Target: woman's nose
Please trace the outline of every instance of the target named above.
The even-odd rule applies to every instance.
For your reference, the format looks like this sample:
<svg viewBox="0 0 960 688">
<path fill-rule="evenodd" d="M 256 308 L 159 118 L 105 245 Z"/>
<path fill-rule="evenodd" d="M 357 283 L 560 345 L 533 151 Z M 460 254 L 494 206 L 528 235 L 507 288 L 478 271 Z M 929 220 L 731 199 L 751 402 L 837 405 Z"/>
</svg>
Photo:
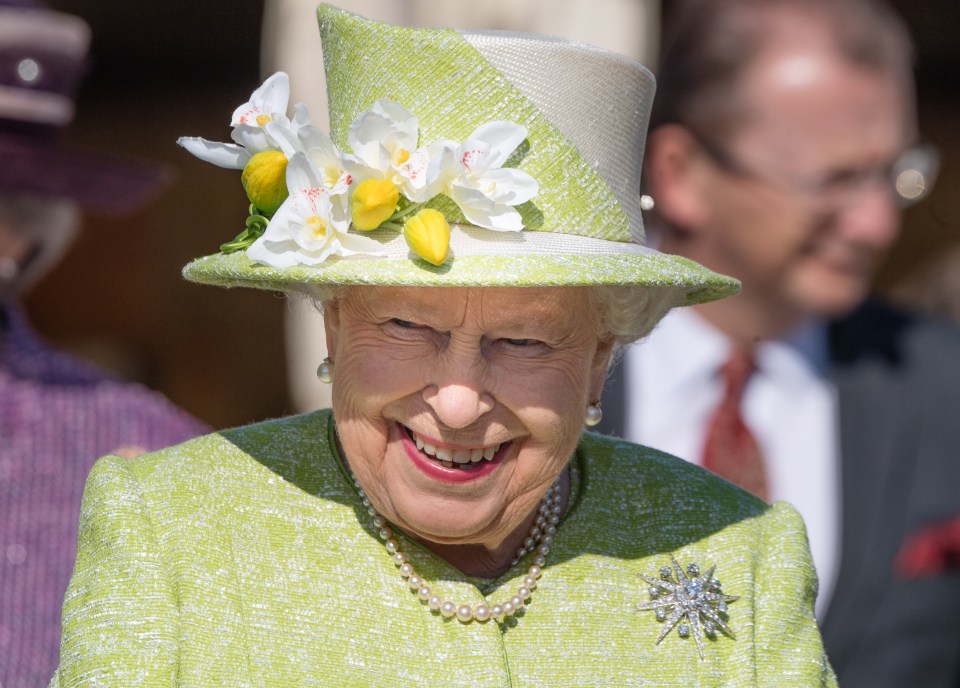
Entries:
<svg viewBox="0 0 960 688">
<path fill-rule="evenodd" d="M 494 407 L 493 397 L 471 381 L 458 380 L 460 381 L 447 381 L 430 385 L 424 389 L 424 400 L 432 408 L 440 422 L 445 426 L 452 429 L 466 428 L 477 421 Z"/>
</svg>

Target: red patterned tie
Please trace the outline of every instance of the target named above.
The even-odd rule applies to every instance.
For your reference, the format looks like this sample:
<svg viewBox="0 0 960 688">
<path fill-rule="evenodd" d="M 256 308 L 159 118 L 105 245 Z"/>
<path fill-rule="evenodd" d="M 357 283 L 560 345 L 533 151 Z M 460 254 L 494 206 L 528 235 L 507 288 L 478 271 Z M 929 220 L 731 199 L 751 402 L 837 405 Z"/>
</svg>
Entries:
<svg viewBox="0 0 960 688">
<path fill-rule="evenodd" d="M 741 403 L 747 382 L 755 367 L 750 352 L 735 350 L 728 361 L 719 369 L 726 386 L 724 394 L 708 425 L 702 466 L 767 501 L 767 481 L 763 458 L 758 443 L 741 416 Z"/>
</svg>

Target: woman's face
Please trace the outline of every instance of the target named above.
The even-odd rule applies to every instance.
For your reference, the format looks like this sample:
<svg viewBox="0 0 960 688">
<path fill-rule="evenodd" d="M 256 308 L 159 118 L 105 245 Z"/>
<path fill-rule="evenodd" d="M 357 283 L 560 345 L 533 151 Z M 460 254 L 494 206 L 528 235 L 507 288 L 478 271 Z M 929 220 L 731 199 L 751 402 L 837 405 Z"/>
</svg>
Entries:
<svg viewBox="0 0 960 688">
<path fill-rule="evenodd" d="M 334 362 L 333 405 L 340 441 L 351 468 L 379 513 L 408 532 L 434 543 L 498 545 L 521 524 L 568 462 L 579 439 L 587 403 L 599 397 L 612 344 L 597 341 L 584 288 L 422 288 L 356 287 L 325 311 L 329 352 Z"/>
</svg>

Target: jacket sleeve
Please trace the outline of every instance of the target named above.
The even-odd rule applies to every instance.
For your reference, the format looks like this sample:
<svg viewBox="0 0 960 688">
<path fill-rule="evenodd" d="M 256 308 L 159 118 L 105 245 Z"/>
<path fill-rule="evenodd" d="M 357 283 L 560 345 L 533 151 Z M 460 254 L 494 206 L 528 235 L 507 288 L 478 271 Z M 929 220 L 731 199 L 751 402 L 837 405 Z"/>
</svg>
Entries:
<svg viewBox="0 0 960 688">
<path fill-rule="evenodd" d="M 172 686 L 176 684 L 177 598 L 175 586 L 164 567 L 155 533 L 137 481 L 128 464 L 116 457 L 104 457 L 96 463 L 86 483 L 81 510 L 77 562 L 64 600 L 60 664 L 49 688 L 64 688 L 78 686 Z"/>
<path fill-rule="evenodd" d="M 836 687 L 837 681 L 824 649 L 814 613 L 818 582 L 808 544 L 805 527 L 801 517 L 792 506 L 782 502 L 776 504 L 762 519 L 764 526 L 763 538 L 765 545 L 764 552 L 757 560 L 755 612 L 753 628 L 756 652 L 757 686 Z"/>
</svg>

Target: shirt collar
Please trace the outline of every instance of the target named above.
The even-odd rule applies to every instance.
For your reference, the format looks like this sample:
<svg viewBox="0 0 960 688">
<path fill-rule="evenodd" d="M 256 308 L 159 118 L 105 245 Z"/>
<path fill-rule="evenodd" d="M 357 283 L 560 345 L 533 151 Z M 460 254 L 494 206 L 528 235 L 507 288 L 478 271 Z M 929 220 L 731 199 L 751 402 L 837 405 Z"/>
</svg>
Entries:
<svg viewBox="0 0 960 688">
<path fill-rule="evenodd" d="M 670 312 L 663 320 L 649 340 L 642 345 L 646 348 L 656 348 L 656 357 L 660 365 L 657 370 L 645 370 L 645 374 L 660 377 L 658 370 L 663 371 L 663 382 L 676 389 L 694 388 L 705 379 L 713 377 L 730 355 L 733 343 L 725 335 L 690 308 L 678 308 Z M 758 369 L 762 374 L 810 377 L 825 377 L 829 366 L 828 333 L 826 323 L 820 320 L 809 320 L 781 338 L 762 341 L 756 346 L 756 358 Z"/>
<path fill-rule="evenodd" d="M 825 322 L 821 320 L 811 319 L 780 338 L 761 342 L 757 347 L 757 361 L 760 369 L 771 374 L 808 378 L 813 377 L 821 378 L 826 377 L 829 365 L 828 330 Z"/>
<path fill-rule="evenodd" d="M 728 338 L 688 308 L 679 308 L 671 311 L 661 322 L 650 338 L 642 343 L 642 349 L 650 352 L 657 365 L 649 368 L 645 367 L 643 373 L 649 378 L 653 388 L 664 389 L 673 389 L 681 393 L 686 389 L 698 389 L 705 379 L 711 378 L 729 355 L 730 343 Z"/>
</svg>

